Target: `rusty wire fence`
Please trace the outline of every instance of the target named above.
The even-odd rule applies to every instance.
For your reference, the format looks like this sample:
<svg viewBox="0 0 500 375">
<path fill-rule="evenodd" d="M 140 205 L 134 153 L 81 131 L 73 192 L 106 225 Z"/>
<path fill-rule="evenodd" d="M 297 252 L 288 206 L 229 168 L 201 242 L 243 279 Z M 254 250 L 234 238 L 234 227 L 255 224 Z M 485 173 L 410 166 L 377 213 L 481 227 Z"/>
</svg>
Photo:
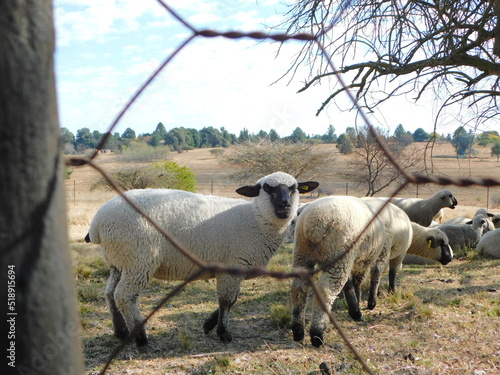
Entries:
<svg viewBox="0 0 500 375">
<path fill-rule="evenodd" d="M 102 175 L 120 195 L 122 192 L 105 170 L 95 163 L 94 159 L 98 156 L 99 150 L 104 148 L 108 138 L 134 102 L 142 95 L 144 91 L 169 64 L 187 46 L 194 40 L 200 38 L 214 38 L 218 37 L 230 39 L 248 38 L 261 41 L 274 41 L 285 43 L 291 40 L 316 43 L 322 53 L 322 57 L 331 70 L 338 72 L 331 58 L 320 41 L 322 35 L 329 32 L 335 23 L 318 35 L 314 35 L 306 33 L 292 34 L 271 34 L 260 31 L 243 33 L 238 31 L 220 32 L 209 29 L 199 30 L 188 22 L 163 0 L 156 0 L 178 23 L 179 21 L 191 34 L 176 47 L 151 74 L 119 112 L 100 142 L 94 154 L 87 158 L 81 157 L 74 157 L 67 160 L 68 166 L 75 167 L 89 165 Z M 163 228 L 123 194 L 122 197 L 185 256 L 198 266 L 199 270 L 196 274 L 178 285 L 155 306 L 146 316 L 143 324 L 147 323 L 150 318 L 173 297 L 202 273 L 226 273 L 243 277 L 251 277 L 264 276 L 280 279 L 300 278 L 308 282 L 321 307 L 328 316 L 330 321 L 360 364 L 366 373 L 375 374 L 363 357 L 350 342 L 326 304 L 314 279 L 315 274 L 332 266 L 333 262 L 314 271 L 302 270 L 293 270 L 289 272 L 272 272 L 265 268 L 257 267 L 243 269 L 234 267 L 229 267 L 222 264 L 208 263 L 200 260 L 186 249 Z M 368 126 L 380 147 L 395 168 L 399 170 L 404 178 L 404 182 L 392 193 L 396 195 L 409 187 L 422 186 L 429 184 L 441 185 L 453 185 L 457 187 L 480 187 L 487 188 L 500 186 L 500 181 L 493 178 L 454 178 L 443 176 L 432 176 L 409 174 L 399 166 L 376 132 L 367 117 L 358 105 L 354 96 L 346 89 L 347 95 L 354 105 L 364 123 Z M 131 333 L 127 339 L 115 348 L 100 373 L 105 374 L 112 362 L 124 348 L 141 330 L 142 326 L 138 326 L 135 331 Z M 335 77 L 345 89 L 346 85 L 337 73 Z M 344 256 L 351 250 L 349 249 L 342 255 Z M 343 190 L 344 186 L 339 186 L 339 190 Z"/>
</svg>

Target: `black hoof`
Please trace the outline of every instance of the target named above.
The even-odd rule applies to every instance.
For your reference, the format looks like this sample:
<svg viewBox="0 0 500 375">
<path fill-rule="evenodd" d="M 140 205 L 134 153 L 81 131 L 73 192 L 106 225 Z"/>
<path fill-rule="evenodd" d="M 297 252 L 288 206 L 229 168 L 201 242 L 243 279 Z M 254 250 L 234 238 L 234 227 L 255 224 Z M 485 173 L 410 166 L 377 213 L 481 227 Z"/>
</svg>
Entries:
<svg viewBox="0 0 500 375">
<path fill-rule="evenodd" d="M 355 321 L 359 322 L 364 321 L 362 314 L 360 310 L 356 310 L 356 311 L 349 312 L 350 317 Z"/>
<path fill-rule="evenodd" d="M 368 301 L 367 307 L 369 310 L 373 310 L 376 306 L 376 301 Z"/>
<path fill-rule="evenodd" d="M 292 326 L 293 340 L 297 342 L 302 342 L 304 339 L 304 327 L 300 324 L 292 324 Z"/>
<path fill-rule="evenodd" d="M 310 334 L 311 339 L 311 343 L 313 346 L 318 348 L 319 347 L 324 344 L 323 335 L 322 333 L 318 332 L 311 331 Z"/>
<path fill-rule="evenodd" d="M 224 344 L 228 344 L 232 342 L 232 336 L 230 332 L 227 331 L 219 335 L 219 337 L 222 343 L 223 342 Z"/>
<path fill-rule="evenodd" d="M 207 334 L 217 326 L 218 320 L 218 314 L 217 316 L 211 315 L 210 317 L 206 319 L 203 325 L 203 327 L 205 334 Z"/>
<path fill-rule="evenodd" d="M 139 333 L 135 340 L 136 346 L 137 346 L 139 350 L 147 351 L 148 347 L 148 339 L 145 333 Z"/>
</svg>

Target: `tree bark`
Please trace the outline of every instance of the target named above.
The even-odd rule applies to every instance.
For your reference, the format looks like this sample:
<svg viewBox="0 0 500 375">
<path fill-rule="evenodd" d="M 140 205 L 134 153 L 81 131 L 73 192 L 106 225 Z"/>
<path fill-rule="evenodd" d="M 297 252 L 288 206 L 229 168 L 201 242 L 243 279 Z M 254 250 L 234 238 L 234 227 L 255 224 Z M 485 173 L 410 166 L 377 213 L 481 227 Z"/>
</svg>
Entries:
<svg viewBox="0 0 500 375">
<path fill-rule="evenodd" d="M 66 212 L 60 147 L 53 61 L 54 47 L 54 32 L 51 0 L 9 0 L 0 2 L 0 200 L 0 268 L 2 316 L 0 327 L 0 341 L 4 344 L 2 352 L 2 373 L 66 375 L 83 373 L 82 349 L 73 274 L 68 242 Z"/>
</svg>

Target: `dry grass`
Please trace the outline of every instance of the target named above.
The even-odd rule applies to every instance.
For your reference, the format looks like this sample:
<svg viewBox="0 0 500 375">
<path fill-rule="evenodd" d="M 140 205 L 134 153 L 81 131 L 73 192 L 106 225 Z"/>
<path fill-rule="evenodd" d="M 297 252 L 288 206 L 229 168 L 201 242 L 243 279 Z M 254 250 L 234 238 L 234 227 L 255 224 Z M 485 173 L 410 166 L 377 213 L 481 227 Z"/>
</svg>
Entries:
<svg viewBox="0 0 500 375">
<path fill-rule="evenodd" d="M 405 266 L 400 273 L 398 291 L 393 295 L 386 295 L 387 279 L 383 279 L 382 294 L 375 311 L 364 310 L 365 322 L 357 323 L 350 320 L 343 300 L 338 300 L 332 310 L 352 343 L 378 374 L 500 374 L 500 283 L 498 279 L 499 260 L 480 259 L 473 254 L 446 266 Z M 150 351 L 143 353 L 130 344 L 112 364 L 107 374 L 319 374 L 319 363 L 326 362 L 340 374 L 359 374 L 364 372 L 332 327 L 326 334 L 326 345 L 319 349 L 293 342 L 290 331 L 276 323 L 276 316 L 283 313 L 283 306 L 289 306 L 289 280 L 258 278 L 243 282 L 241 294 L 231 313 L 231 329 L 235 337 L 234 342 L 226 346 L 220 343 L 215 333 L 203 334 L 202 323 L 206 316 L 216 308 L 215 282 L 193 282 L 156 314 L 148 325 L 148 331 L 152 339 Z M 116 193 L 88 192 L 97 174 L 88 167 L 75 169 L 67 185 L 69 228 L 82 325 L 87 374 L 97 374 L 119 342 L 112 335 L 112 329 L 104 298 L 104 290 L 108 273 L 107 267 L 97 246 L 82 242 L 97 208 Z M 171 155 L 179 164 L 191 167 L 198 177 L 199 193 L 233 196 L 237 185 L 227 180 L 228 172 L 208 150 L 194 150 L 187 153 Z M 475 170 L 474 176 L 500 177 L 500 165 L 481 153 L 478 158 L 468 162 L 443 157 L 435 159 L 437 169 L 441 174 L 467 176 Z M 495 195 L 500 196 L 500 189 L 490 189 L 490 201 L 486 203 L 486 188 L 450 188 L 458 198 L 459 206 L 454 210 L 446 210 L 445 219 L 455 216 L 471 216 L 477 208 L 489 206 L 495 213 L 500 211 L 494 200 Z M 140 307 L 144 313 L 152 309 L 177 283 L 154 280 L 140 299 Z M 269 266 L 271 270 L 284 271 L 289 270 L 292 251 L 291 244 L 282 247 Z M 98 159 L 108 171 L 119 167 L 114 156 L 102 155 Z M 419 196 L 427 196 L 443 187 L 419 186 Z M 444 147 L 433 153 L 439 155 L 452 155 L 452 150 Z M 414 197 L 416 188 L 409 188 L 405 193 Z M 337 167 L 342 167 L 342 159 L 337 155 Z M 353 189 L 352 195 L 362 195 Z"/>
</svg>

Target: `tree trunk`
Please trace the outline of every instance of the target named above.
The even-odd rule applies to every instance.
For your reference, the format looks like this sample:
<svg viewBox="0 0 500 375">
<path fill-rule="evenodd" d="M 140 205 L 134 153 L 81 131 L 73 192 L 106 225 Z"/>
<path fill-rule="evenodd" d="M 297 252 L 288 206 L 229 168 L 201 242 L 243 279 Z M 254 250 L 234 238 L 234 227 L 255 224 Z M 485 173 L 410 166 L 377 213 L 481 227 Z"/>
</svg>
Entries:
<svg viewBox="0 0 500 375">
<path fill-rule="evenodd" d="M 0 180 L 0 268 L 2 316 L 0 327 L 0 339 L 3 344 L 1 373 L 67 375 L 83 373 L 82 350 L 73 275 L 68 242 L 65 199 L 60 148 L 53 62 L 54 46 L 54 35 L 51 0 L 9 0 L 0 2 L 0 143 L 1 157 Z"/>
</svg>

